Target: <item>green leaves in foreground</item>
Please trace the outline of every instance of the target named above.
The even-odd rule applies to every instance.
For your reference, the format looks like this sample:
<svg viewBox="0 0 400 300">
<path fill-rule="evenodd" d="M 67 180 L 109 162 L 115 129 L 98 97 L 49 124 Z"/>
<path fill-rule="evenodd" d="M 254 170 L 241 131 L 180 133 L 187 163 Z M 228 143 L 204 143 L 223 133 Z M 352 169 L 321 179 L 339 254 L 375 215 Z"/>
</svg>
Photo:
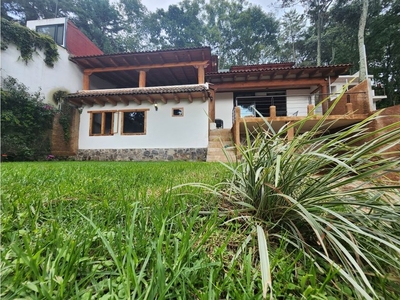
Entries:
<svg viewBox="0 0 400 300">
<path fill-rule="evenodd" d="M 296 134 L 293 140 L 288 141 L 285 137 L 289 128 L 283 128 L 277 133 L 266 123 L 267 130 L 261 129 L 255 132 L 247 132 L 247 144 L 238 147 L 242 160 L 235 165 L 225 165 L 232 175 L 227 182 L 207 189 L 222 197 L 223 207 L 228 207 L 249 213 L 265 224 L 269 243 L 276 244 L 283 240 L 295 252 L 304 254 L 305 265 L 315 265 L 322 280 L 332 269 L 336 275 L 336 286 L 343 283 L 348 284 L 354 289 L 353 297 L 361 299 L 386 298 L 391 299 L 396 297 L 400 291 L 399 281 L 400 275 L 400 235 L 398 223 L 400 219 L 400 195 L 398 182 L 391 185 L 386 176 L 388 172 L 400 172 L 399 152 L 396 157 L 391 157 L 390 149 L 400 143 L 400 121 L 373 132 L 367 130 L 367 125 L 380 117 L 375 115 L 362 122 L 342 130 L 329 132 L 322 127 L 322 122 L 308 132 Z M 291 125 L 296 128 L 302 128 L 307 119 Z M 259 249 L 261 253 L 268 252 L 263 246 Z M 263 273 L 267 273 L 265 265 Z"/>
</svg>

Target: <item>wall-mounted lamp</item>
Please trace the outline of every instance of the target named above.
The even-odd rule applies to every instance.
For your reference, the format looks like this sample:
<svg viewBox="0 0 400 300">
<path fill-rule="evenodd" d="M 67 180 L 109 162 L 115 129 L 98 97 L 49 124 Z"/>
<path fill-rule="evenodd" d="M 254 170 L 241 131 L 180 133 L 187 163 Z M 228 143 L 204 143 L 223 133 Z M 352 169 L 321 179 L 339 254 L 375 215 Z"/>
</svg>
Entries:
<svg viewBox="0 0 400 300">
<path fill-rule="evenodd" d="M 157 112 L 158 110 L 158 105 L 156 101 L 154 104 L 154 107 Z"/>
</svg>

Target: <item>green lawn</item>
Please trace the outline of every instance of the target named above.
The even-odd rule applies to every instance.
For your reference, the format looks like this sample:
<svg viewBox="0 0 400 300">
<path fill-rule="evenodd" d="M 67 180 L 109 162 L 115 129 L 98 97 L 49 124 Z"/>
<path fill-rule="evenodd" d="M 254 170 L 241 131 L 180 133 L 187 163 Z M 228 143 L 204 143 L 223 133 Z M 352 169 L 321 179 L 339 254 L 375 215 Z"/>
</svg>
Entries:
<svg viewBox="0 0 400 300">
<path fill-rule="evenodd" d="M 243 299 L 262 299 L 262 287 L 255 230 L 248 223 L 234 216 L 224 217 L 217 214 L 218 199 L 190 185 L 175 189 L 170 188 L 183 184 L 194 182 L 213 184 L 223 181 L 227 174 L 222 165 L 209 163 L 171 162 L 36 162 L 32 163 L 1 163 L 2 182 L 1 197 L 1 299 Z M 313 266 L 303 266 L 303 253 L 291 252 L 290 247 L 277 241 L 271 245 L 273 250 L 270 255 L 275 299 L 310 299 L 313 295 L 321 299 L 352 299 L 352 290 L 344 283 L 335 279 L 336 273 L 328 269 L 321 273 Z M 215 212 L 210 214 L 198 213 L 205 210 Z"/>
</svg>

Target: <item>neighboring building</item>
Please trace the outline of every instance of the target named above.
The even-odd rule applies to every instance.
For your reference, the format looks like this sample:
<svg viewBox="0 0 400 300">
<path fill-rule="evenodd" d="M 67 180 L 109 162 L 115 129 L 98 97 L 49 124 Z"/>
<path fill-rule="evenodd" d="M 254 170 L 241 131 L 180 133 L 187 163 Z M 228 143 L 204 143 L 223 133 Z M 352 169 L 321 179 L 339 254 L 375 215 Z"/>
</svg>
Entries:
<svg viewBox="0 0 400 300">
<path fill-rule="evenodd" d="M 53 68 L 47 66 L 43 61 L 44 55 L 43 51 L 39 50 L 33 55 L 33 59 L 26 63 L 20 59 L 20 52 L 15 45 L 10 44 L 7 49 L 1 52 L 1 77 L 5 78 L 9 76 L 16 78 L 22 83 L 28 87 L 30 92 L 35 92 L 39 91 L 44 95 L 46 103 L 53 103 L 53 94 L 57 91 L 61 90 L 71 92 L 81 89 L 83 74 L 77 65 L 71 63 L 69 59 L 70 55 L 96 55 L 104 53 L 96 46 L 81 32 L 76 27 L 73 23 L 64 18 L 42 20 L 32 21 L 27 21 L 27 27 L 38 32 L 47 34 L 53 37 L 59 46 L 58 48 L 59 58 Z M 104 84 L 101 81 L 100 86 Z"/>
</svg>

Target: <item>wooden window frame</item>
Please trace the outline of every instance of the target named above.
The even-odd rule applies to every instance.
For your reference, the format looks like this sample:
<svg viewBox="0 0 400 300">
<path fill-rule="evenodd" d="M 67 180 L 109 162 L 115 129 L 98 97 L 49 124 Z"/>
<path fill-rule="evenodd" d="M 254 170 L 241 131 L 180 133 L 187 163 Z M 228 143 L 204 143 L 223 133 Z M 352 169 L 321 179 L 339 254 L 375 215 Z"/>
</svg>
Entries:
<svg viewBox="0 0 400 300">
<path fill-rule="evenodd" d="M 146 135 L 147 133 L 147 112 L 150 110 L 148 109 L 128 109 L 124 110 L 120 110 L 119 112 L 121 112 L 120 129 L 121 135 L 130 135 L 128 136 L 135 135 Z M 144 114 L 144 125 L 143 132 L 137 133 L 125 133 L 124 130 L 124 113 L 127 112 L 143 112 Z"/>
<path fill-rule="evenodd" d="M 184 117 L 184 108 L 182 107 L 174 107 L 176 108 L 172 108 L 172 117 Z M 176 115 L 174 114 L 174 110 L 181 110 L 182 112 L 182 114 L 180 115 Z"/>
<path fill-rule="evenodd" d="M 106 110 L 104 111 L 88 111 L 88 112 L 90 115 L 89 134 L 89 136 L 113 136 L 114 134 L 114 115 L 116 111 L 114 110 Z M 93 114 L 99 114 L 101 113 L 102 114 L 101 123 L 101 132 L 98 134 L 93 133 Z M 107 113 L 111 113 L 111 124 L 110 133 L 105 133 L 105 126 L 106 118 L 105 114 Z"/>
</svg>

